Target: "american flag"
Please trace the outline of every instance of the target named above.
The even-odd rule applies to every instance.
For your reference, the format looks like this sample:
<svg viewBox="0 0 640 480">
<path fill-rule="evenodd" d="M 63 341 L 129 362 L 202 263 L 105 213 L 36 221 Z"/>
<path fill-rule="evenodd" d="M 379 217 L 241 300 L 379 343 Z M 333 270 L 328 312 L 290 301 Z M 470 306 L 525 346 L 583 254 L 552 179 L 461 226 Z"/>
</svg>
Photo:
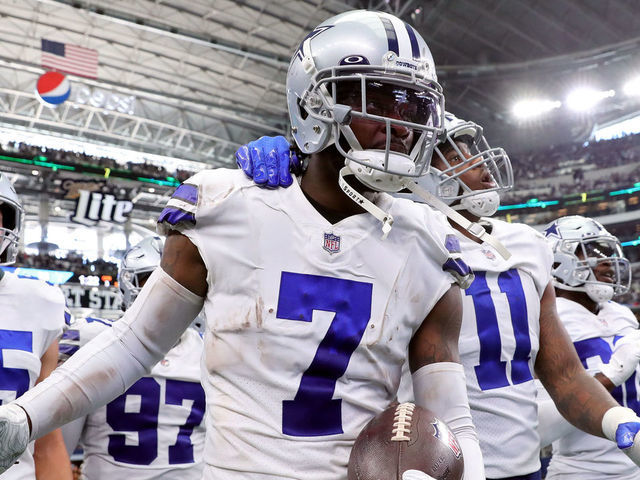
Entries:
<svg viewBox="0 0 640 480">
<path fill-rule="evenodd" d="M 42 67 L 56 70 L 67 73 L 92 78 L 97 78 L 98 58 L 98 51 L 82 47 L 75 45 L 62 43 L 44 39 L 41 39 L 41 63 Z"/>
</svg>

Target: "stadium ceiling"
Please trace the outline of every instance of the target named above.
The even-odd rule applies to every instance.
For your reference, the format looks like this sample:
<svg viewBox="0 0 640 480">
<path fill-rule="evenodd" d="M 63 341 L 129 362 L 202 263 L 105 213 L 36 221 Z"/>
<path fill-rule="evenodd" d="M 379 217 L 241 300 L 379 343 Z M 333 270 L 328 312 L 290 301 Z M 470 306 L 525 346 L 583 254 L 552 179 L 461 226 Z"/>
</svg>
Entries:
<svg viewBox="0 0 640 480">
<path fill-rule="evenodd" d="M 0 125 L 32 129 L 164 155 L 228 166 L 236 147 L 259 136 L 285 133 L 287 126 L 284 85 L 289 57 L 309 30 L 328 17 L 358 7 L 392 12 L 417 27 L 430 45 L 450 111 L 484 125 L 491 141 L 517 149 L 548 142 L 585 138 L 595 123 L 640 111 L 640 101 L 616 98 L 594 116 L 570 117 L 560 112 L 535 124 L 519 125 L 510 114 L 511 103 L 528 94 L 562 98 L 576 82 L 586 82 L 599 88 L 619 90 L 625 78 L 640 71 L 640 10 L 636 0 L 343 0 L 208 0 L 5 0 L 0 3 Z M 45 71 L 40 66 L 41 38 L 92 48 L 100 53 L 97 80 L 70 75 L 73 90 L 83 87 L 137 98 L 133 115 L 69 101 L 54 110 L 37 102 L 34 89 L 38 76 Z"/>
</svg>

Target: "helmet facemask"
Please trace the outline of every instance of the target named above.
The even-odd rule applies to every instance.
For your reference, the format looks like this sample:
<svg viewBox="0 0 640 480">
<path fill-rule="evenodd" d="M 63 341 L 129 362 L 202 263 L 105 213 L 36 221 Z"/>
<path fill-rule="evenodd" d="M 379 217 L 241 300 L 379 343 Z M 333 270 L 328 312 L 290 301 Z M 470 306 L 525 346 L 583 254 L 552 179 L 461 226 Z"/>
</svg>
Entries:
<svg viewBox="0 0 640 480">
<path fill-rule="evenodd" d="M 331 124 L 330 133 L 325 141 L 326 146 L 333 142 L 341 155 L 345 157 L 346 163 L 361 182 L 377 191 L 397 191 L 403 188 L 400 177 L 417 177 L 425 174 L 428 167 L 426 159 L 430 158 L 438 136 L 442 131 L 442 120 L 444 101 L 441 88 L 436 82 L 423 78 L 412 69 L 390 67 L 384 71 L 379 67 L 369 67 L 361 65 L 349 65 L 321 70 L 314 76 L 309 88 L 298 103 L 312 119 Z M 361 121 L 382 124 L 386 132 L 386 144 L 375 148 L 364 149 L 351 128 L 351 121 L 356 118 Z M 409 151 L 401 152 L 396 142 L 392 142 L 395 128 L 410 130 L 414 137 Z"/>
<path fill-rule="evenodd" d="M 15 262 L 18 252 L 22 222 L 23 211 L 21 206 L 9 200 L 4 200 L 0 199 L 0 211 L 2 214 L 2 225 L 0 228 L 0 265 L 9 265 Z"/>
<path fill-rule="evenodd" d="M 555 284 L 557 288 L 573 291 L 581 291 L 586 293 L 594 302 L 599 303 L 609 301 L 615 296 L 628 292 L 631 281 L 631 270 L 629 261 L 623 255 L 621 245 L 617 238 L 609 235 L 600 235 L 577 240 L 562 240 L 557 244 L 554 254 L 555 264 L 552 273 L 555 278 Z M 604 281 L 597 278 L 602 277 L 609 279 Z"/>
<path fill-rule="evenodd" d="M 500 202 L 499 193 L 511 189 L 513 185 L 513 170 L 508 156 L 503 148 L 491 148 L 484 136 L 482 127 L 472 122 L 465 122 L 447 114 L 447 121 L 454 126 L 448 126 L 446 139 L 436 147 L 434 156 L 431 160 L 430 176 L 434 184 L 435 194 L 447 204 L 454 204 L 453 208 L 457 210 L 466 210 L 477 216 L 491 216 L 496 212 Z M 466 173 L 476 169 L 483 169 L 483 188 L 468 184 L 463 178 Z"/>
</svg>

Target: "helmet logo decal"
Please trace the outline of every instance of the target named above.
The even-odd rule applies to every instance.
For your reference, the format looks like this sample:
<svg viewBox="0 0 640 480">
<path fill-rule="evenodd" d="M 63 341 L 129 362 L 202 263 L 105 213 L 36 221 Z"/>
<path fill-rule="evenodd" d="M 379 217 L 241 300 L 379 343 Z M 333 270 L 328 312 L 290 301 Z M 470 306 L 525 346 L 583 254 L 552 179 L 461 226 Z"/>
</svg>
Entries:
<svg viewBox="0 0 640 480">
<path fill-rule="evenodd" d="M 550 225 L 544 230 L 546 238 L 547 237 L 552 237 L 561 238 L 561 237 L 557 229 L 557 222 L 556 224 L 555 222 Z"/>
<path fill-rule="evenodd" d="M 338 63 L 341 65 L 370 65 L 370 64 L 369 60 L 365 57 L 361 55 L 350 55 L 345 57 Z"/>
<path fill-rule="evenodd" d="M 295 54 L 295 55 L 301 62 L 304 57 L 303 47 L 305 42 L 314 38 L 325 31 L 333 27 L 333 25 L 329 25 L 327 26 L 318 26 L 305 37 L 301 42 Z"/>
<path fill-rule="evenodd" d="M 338 253 L 340 250 L 340 245 L 341 237 L 330 233 L 324 233 L 324 241 L 323 248 L 331 254 Z"/>
</svg>

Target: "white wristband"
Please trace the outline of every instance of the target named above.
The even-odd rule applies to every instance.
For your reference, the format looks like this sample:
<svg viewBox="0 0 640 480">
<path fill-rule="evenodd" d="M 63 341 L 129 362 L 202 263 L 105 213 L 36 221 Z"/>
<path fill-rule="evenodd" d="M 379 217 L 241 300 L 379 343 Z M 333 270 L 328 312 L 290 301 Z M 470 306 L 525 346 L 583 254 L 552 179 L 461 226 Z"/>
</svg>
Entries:
<svg viewBox="0 0 640 480">
<path fill-rule="evenodd" d="M 169 351 L 202 308 L 203 299 L 191 292 L 168 275 L 161 268 L 157 268 L 150 277 L 134 303 L 120 320 L 111 328 L 99 335 L 82 348 L 70 359 L 58 368 L 46 379 L 15 401 L 27 412 L 32 422 L 31 440 L 37 438 L 107 403 L 123 393 L 140 377 L 149 371 Z"/>
</svg>

